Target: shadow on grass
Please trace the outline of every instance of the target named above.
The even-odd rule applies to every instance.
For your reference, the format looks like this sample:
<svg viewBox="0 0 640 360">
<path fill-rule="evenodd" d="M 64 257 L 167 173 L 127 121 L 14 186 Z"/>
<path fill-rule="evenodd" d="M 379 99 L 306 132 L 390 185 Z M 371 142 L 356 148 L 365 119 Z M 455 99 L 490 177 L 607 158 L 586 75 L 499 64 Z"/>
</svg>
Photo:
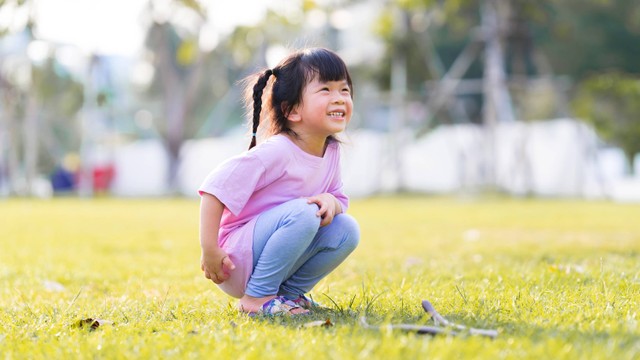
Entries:
<svg viewBox="0 0 640 360">
<path fill-rule="evenodd" d="M 493 321 L 489 319 L 469 319 L 468 314 L 458 313 L 447 313 L 445 318 L 453 323 L 476 329 L 496 329 L 498 334 L 494 341 L 527 341 L 536 344 L 544 344 L 551 339 L 587 349 L 596 346 L 608 346 L 615 340 L 617 348 L 621 350 L 634 352 L 637 345 L 637 333 L 630 331 L 584 331 L 577 329 L 571 329 L 571 324 L 556 328 L 546 327 L 521 322 L 503 321 Z M 411 316 L 401 315 L 392 311 L 383 311 L 379 308 L 373 309 L 361 306 L 352 308 L 339 307 L 335 308 L 314 308 L 310 314 L 293 316 L 260 316 L 253 319 L 257 321 L 297 329 L 303 328 L 306 324 L 315 323 L 314 327 L 333 327 L 338 328 L 349 327 L 373 334 L 377 332 L 393 333 L 402 336 L 406 334 L 420 336 L 427 335 L 426 338 L 432 338 L 431 334 L 420 334 L 416 331 L 395 329 L 391 330 L 390 325 L 406 324 L 430 327 L 436 326 L 430 315 Z M 457 337 L 464 339 L 472 337 L 477 337 L 466 331 L 459 331 Z M 364 315 L 370 327 L 364 327 L 360 320 Z M 447 337 L 446 333 L 435 337 Z M 324 321 L 329 325 L 319 325 Z"/>
</svg>

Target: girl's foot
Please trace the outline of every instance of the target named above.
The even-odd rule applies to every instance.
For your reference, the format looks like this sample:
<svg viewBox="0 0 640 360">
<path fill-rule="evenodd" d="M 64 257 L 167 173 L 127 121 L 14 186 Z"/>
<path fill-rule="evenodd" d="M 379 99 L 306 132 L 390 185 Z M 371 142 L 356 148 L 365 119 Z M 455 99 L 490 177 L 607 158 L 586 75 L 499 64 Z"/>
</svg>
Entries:
<svg viewBox="0 0 640 360">
<path fill-rule="evenodd" d="M 275 296 L 270 296 L 257 298 L 245 295 L 240 299 L 238 307 L 240 311 L 253 315 L 257 314 L 274 315 L 284 314 L 291 315 L 305 314 L 310 312 L 308 310 L 304 309 L 283 297 Z"/>
<path fill-rule="evenodd" d="M 313 308 L 321 307 L 321 305 L 313 300 L 312 298 L 308 297 L 303 294 L 301 294 L 296 298 L 290 301 L 301 308 L 309 310 Z"/>
</svg>

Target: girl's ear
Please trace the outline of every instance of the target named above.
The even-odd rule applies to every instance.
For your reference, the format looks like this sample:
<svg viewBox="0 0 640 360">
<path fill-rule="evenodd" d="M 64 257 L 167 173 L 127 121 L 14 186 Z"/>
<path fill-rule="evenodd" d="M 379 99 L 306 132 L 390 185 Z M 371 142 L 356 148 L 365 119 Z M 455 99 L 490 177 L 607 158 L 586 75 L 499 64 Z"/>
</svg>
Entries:
<svg viewBox="0 0 640 360">
<path fill-rule="evenodd" d="M 286 117 L 289 121 L 296 122 L 301 120 L 301 115 L 299 111 L 299 107 L 297 106 L 295 106 L 287 115 L 286 113 Z M 283 112 L 285 107 L 283 103 Z"/>
</svg>

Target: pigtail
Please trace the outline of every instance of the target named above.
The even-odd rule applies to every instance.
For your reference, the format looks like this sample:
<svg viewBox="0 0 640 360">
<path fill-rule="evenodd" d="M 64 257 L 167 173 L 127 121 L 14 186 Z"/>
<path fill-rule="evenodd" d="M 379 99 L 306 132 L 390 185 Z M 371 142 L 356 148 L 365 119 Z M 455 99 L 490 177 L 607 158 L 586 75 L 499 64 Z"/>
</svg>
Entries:
<svg viewBox="0 0 640 360">
<path fill-rule="evenodd" d="M 252 129 L 252 137 L 249 149 L 253 148 L 256 144 L 257 131 L 259 124 L 260 120 L 260 116 L 262 109 L 262 97 L 264 89 L 265 88 L 270 77 L 273 73 L 272 69 L 267 69 L 264 73 L 260 75 L 256 83 L 253 87 L 253 106 Z"/>
</svg>

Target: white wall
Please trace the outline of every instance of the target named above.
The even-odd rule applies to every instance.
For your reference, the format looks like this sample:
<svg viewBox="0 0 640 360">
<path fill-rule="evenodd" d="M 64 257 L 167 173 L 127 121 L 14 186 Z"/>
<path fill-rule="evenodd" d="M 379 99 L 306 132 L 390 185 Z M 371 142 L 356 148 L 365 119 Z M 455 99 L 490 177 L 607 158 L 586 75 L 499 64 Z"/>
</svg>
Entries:
<svg viewBox="0 0 640 360">
<path fill-rule="evenodd" d="M 200 140 L 191 140 L 185 143 L 180 152 L 180 164 L 177 177 L 180 191 L 183 195 L 192 197 L 197 195 L 197 190 L 210 171 L 227 159 L 242 152 L 247 149 L 250 141 L 246 136 L 240 135 L 231 135 L 224 137 L 212 138 Z"/>
<path fill-rule="evenodd" d="M 414 140 L 411 136 L 391 136 L 385 133 L 367 130 L 352 130 L 347 133 L 342 144 L 342 172 L 345 190 L 351 197 L 362 197 L 398 189 L 429 193 L 449 193 L 483 189 L 489 184 L 496 184 L 498 188 L 515 195 L 529 194 L 539 196 L 599 199 L 608 198 L 618 201 L 640 201 L 640 176 L 625 177 L 626 165 L 622 151 L 616 148 L 603 148 L 594 131 L 582 122 L 567 119 L 526 123 L 520 122 L 500 124 L 492 136 L 479 126 L 469 124 L 440 126 L 422 137 Z M 116 177 L 113 188 L 114 194 L 127 196 L 138 195 L 161 195 L 167 190 L 165 184 L 168 161 L 160 142 L 146 141 L 129 144 L 118 149 L 116 153 Z M 249 141 L 243 133 L 224 137 L 188 141 L 181 150 L 178 180 L 180 193 L 192 197 L 197 196 L 197 189 L 208 173 L 225 160 L 246 150 Z M 400 163 L 393 163 L 397 153 Z M 640 155 L 635 162 L 640 163 Z"/>
<path fill-rule="evenodd" d="M 168 190 L 167 184 L 169 164 L 168 155 L 162 143 L 157 140 L 141 140 L 117 147 L 114 154 L 114 161 L 115 173 L 111 189 L 112 194 L 118 196 L 136 197 L 141 196 L 161 196 L 166 194 Z"/>
</svg>

